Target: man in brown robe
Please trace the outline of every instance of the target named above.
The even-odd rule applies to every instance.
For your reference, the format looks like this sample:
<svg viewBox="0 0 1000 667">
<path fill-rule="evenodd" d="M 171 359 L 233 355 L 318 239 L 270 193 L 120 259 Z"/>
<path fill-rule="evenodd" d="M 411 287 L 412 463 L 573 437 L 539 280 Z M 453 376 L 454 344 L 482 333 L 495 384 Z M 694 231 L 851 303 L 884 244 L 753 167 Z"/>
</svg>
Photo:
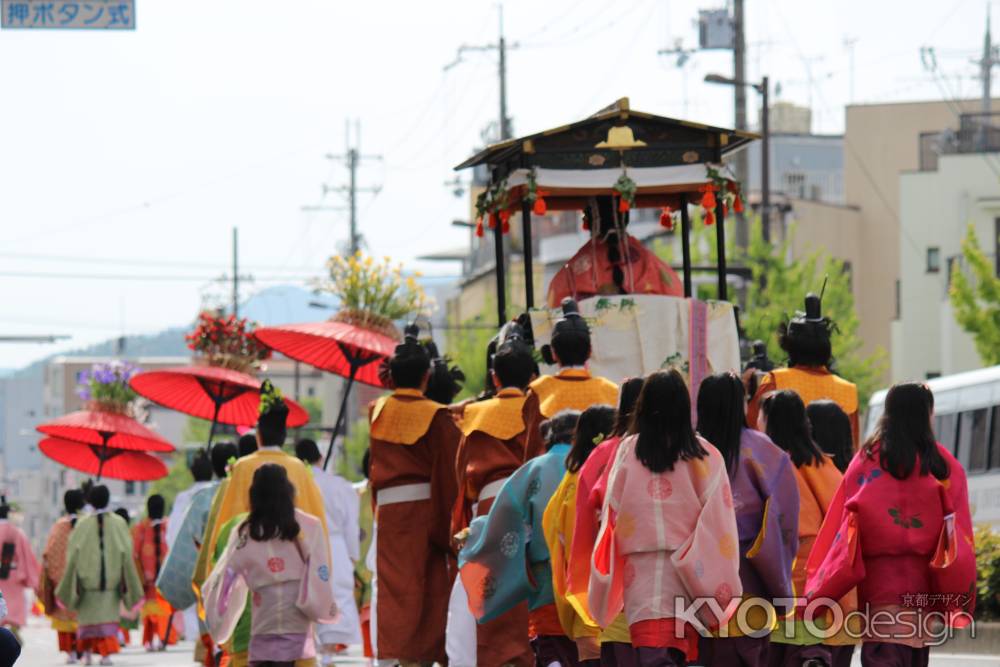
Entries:
<svg viewBox="0 0 1000 667">
<path fill-rule="evenodd" d="M 424 397 L 430 366 L 428 352 L 417 341 L 417 328 L 408 326 L 404 343 L 398 346 L 389 364 L 395 391 L 370 406 L 370 484 L 375 504 L 375 532 L 376 566 L 373 578 L 372 637 L 377 659 L 395 659 L 403 665 L 446 663 L 445 630 L 449 595 L 454 574 L 449 518 L 457 495 L 454 464 L 461 433 L 446 407 Z"/>
<path fill-rule="evenodd" d="M 462 424 L 463 437 L 459 446 L 456 470 L 459 494 L 452 517 L 452 531 L 454 535 L 466 529 L 473 517 L 487 514 L 498 491 L 506 480 L 522 463 L 532 440 L 540 437 L 537 429 L 530 428 L 525 416 L 527 387 L 536 369 L 530 349 L 522 340 L 520 334 L 512 334 L 501 344 L 493 358 L 491 377 L 498 391 L 493 398 L 465 406 Z M 536 662 L 528 640 L 528 603 L 523 603 L 496 619 L 476 627 L 476 659 L 471 663 L 483 667 L 498 667 L 502 665 L 530 666 Z M 467 597 L 463 588 L 453 592 L 452 605 L 465 605 L 466 609 L 452 609 L 452 614 L 465 612 L 470 615 Z M 456 579 L 455 586 L 460 587 L 460 580 Z"/>
</svg>

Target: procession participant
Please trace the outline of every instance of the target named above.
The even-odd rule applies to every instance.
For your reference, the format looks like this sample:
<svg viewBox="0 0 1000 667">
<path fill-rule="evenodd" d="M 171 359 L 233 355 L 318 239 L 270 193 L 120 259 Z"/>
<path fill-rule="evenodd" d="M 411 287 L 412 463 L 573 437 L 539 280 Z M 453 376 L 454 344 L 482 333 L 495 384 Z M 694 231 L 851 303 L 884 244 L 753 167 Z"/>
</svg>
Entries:
<svg viewBox="0 0 1000 667">
<path fill-rule="evenodd" d="M 153 494 L 147 500 L 147 516 L 136 525 L 134 532 L 134 556 L 144 588 L 144 602 L 141 614 L 143 630 L 142 645 L 149 651 L 165 650 L 167 645 L 175 644 L 177 640 L 177 630 L 171 627 L 173 610 L 171 606 L 160 594 L 156 586 L 156 581 L 167 553 L 166 535 L 168 524 L 164 518 L 165 500 L 160 494 Z"/>
<path fill-rule="evenodd" d="M 138 606 L 134 607 L 126 607 L 123 602 L 120 606 L 120 616 L 118 634 L 118 639 L 121 647 L 126 647 L 130 645 L 131 631 L 135 631 L 139 629 L 140 625 L 140 614 L 141 610 Z M 135 527 L 131 527 L 131 517 L 128 510 L 123 507 L 119 507 L 114 510 L 115 514 L 123 519 L 129 528 L 129 533 L 131 537 L 133 546 L 135 542 Z"/>
<path fill-rule="evenodd" d="M 628 437 L 620 442 L 610 473 L 601 528 L 594 552 L 588 602 L 595 621 L 602 625 L 610 624 L 624 607 L 638 664 L 671 667 L 697 658 L 699 628 L 687 619 L 677 617 L 677 600 L 684 599 L 690 607 L 694 599 L 713 598 L 722 610 L 743 591 L 739 573 L 738 535 L 729 481 L 722 455 L 710 444 L 696 435 L 691 424 L 691 409 L 688 388 L 678 370 L 658 371 L 646 378 L 637 403 Z M 706 605 L 697 612 L 700 622 L 710 629 L 727 621 L 725 610 L 721 618 Z"/>
<path fill-rule="evenodd" d="M 283 467 L 296 490 L 295 501 L 298 508 L 320 519 L 325 533 L 326 523 L 323 499 L 309 470 L 302 462 L 281 450 L 287 435 L 286 422 L 289 410 L 280 391 L 268 379 L 262 383 L 256 439 L 259 446 L 258 450 L 236 461 L 230 472 L 229 481 L 224 488 L 220 486 L 221 497 L 213 527 L 213 532 L 206 541 L 210 553 L 214 551 L 219 528 L 233 517 L 248 510 L 249 491 L 255 471 L 264 464 L 273 463 Z"/>
<path fill-rule="evenodd" d="M 64 503 L 65 515 L 59 518 L 50 531 L 42 555 L 42 570 L 37 594 L 51 620 L 52 628 L 56 630 L 59 651 L 67 654 L 67 664 L 75 664 L 79 656 L 76 643 L 77 624 L 75 615 L 64 607 L 55 597 L 55 589 L 64 574 L 66 556 L 70 535 L 78 519 L 78 513 L 85 507 L 84 493 L 78 489 L 69 489 L 64 495 Z"/>
<path fill-rule="evenodd" d="M 333 621 L 337 611 L 329 581 L 330 573 L 327 538 L 321 520 L 295 508 L 294 497 L 296 493 L 283 466 L 266 462 L 255 470 L 249 493 L 249 514 L 231 533 L 222 555 L 204 587 L 206 620 L 216 641 L 225 642 L 231 637 L 250 598 L 253 607 L 249 657 L 249 665 L 271 665 L 316 664 L 312 624 Z"/>
<path fill-rule="evenodd" d="M 572 441 L 572 447 L 565 459 L 566 473 L 546 507 L 543 517 L 544 536 L 550 554 L 554 599 L 560 623 L 566 635 L 575 641 L 580 665 L 596 666 L 600 664 L 601 651 L 598 639 L 600 629 L 590 617 L 579 614 L 567 598 L 568 562 L 577 510 L 576 501 L 580 470 L 594 450 L 612 432 L 616 416 L 615 408 L 604 405 L 596 405 L 588 408 L 581 413 Z"/>
<path fill-rule="evenodd" d="M 465 375 L 457 365 L 450 365 L 449 357 L 440 355 L 436 344 L 433 340 L 422 341 L 431 360 L 431 373 L 425 395 L 428 399 L 444 405 L 450 405 L 462 389 L 462 385 L 465 380 Z"/>
<path fill-rule="evenodd" d="M 622 383 L 614 427 L 608 439 L 598 445 L 583 464 L 579 472 L 577 485 L 575 526 L 573 531 L 568 564 L 567 599 L 581 617 L 596 625 L 588 605 L 588 593 L 592 554 L 601 519 L 608 472 L 620 442 L 627 433 L 637 399 L 643 383 L 643 378 L 631 378 Z M 598 636 L 602 665 L 630 666 L 635 664 L 635 652 L 631 644 L 627 621 L 621 612 L 611 624 L 603 628 Z"/>
<path fill-rule="evenodd" d="M 809 420 L 812 437 L 821 450 L 832 458 L 838 469 L 844 474 L 854 455 L 852 425 L 849 417 L 837 403 L 831 400 L 824 399 L 811 402 L 806 407 L 807 416 Z"/>
<path fill-rule="evenodd" d="M 542 375 L 531 383 L 530 388 L 537 399 L 538 419 L 550 418 L 560 411 L 568 409 L 581 411 L 594 404 L 616 405 L 618 397 L 618 386 L 613 382 L 601 377 L 592 376 L 586 366 L 591 354 L 591 339 L 589 327 L 579 312 L 578 303 L 566 297 L 562 302 L 562 318 L 555 323 L 550 343 L 542 347 L 541 353 L 545 363 L 558 365 L 559 369 L 555 375 Z M 527 452 L 527 458 L 539 455 L 541 449 L 534 449 Z"/>
<path fill-rule="evenodd" d="M 613 196 L 590 197 L 584 211 L 584 226 L 591 234 L 591 238 L 556 274 L 550 282 L 547 299 L 549 308 L 557 308 L 565 297 L 581 299 L 597 295 L 640 294 L 652 294 L 683 296 L 683 285 L 674 270 L 625 230 L 629 220 L 629 213 L 617 210 Z"/>
<path fill-rule="evenodd" d="M 335 623 L 317 625 L 321 661 L 324 665 L 332 662 L 335 654 L 341 652 L 349 646 L 361 644 L 360 623 L 355 596 L 354 564 L 360 559 L 359 496 L 352 484 L 342 477 L 322 469 L 322 456 L 315 441 L 301 438 L 296 445 L 296 456 L 310 467 L 314 479 L 324 500 L 330 548 L 331 573 L 329 582 L 339 613 Z"/>
<path fill-rule="evenodd" d="M 798 549 L 792 569 L 792 581 L 795 595 L 800 598 L 805 595 L 806 565 L 809 555 L 842 477 L 831 459 L 822 452 L 812 439 L 802 399 L 793 390 L 781 390 L 766 397 L 761 405 L 762 424 L 768 437 L 779 447 L 788 453 L 794 466 L 799 495 L 798 534 Z M 769 664 L 773 667 L 796 667 L 811 660 L 830 665 L 833 651 L 823 637 L 809 631 L 804 619 L 804 605 L 797 605 L 794 620 L 779 625 L 770 637 Z M 841 602 L 846 610 L 853 610 L 855 606 L 853 595 Z"/>
<path fill-rule="evenodd" d="M 788 356 L 788 367 L 770 371 L 761 379 L 748 409 L 748 420 L 752 427 L 757 425 L 760 402 L 767 395 L 775 391 L 789 389 L 797 393 L 805 404 L 822 399 L 834 400 L 850 418 L 852 433 L 853 451 L 859 446 L 858 394 L 856 385 L 834 374 L 830 369 L 833 363 L 831 335 L 835 325 L 830 319 L 822 315 L 821 297 L 811 293 L 805 299 L 805 312 L 799 312 L 787 323 L 783 323 L 778 327 L 779 344 Z"/>
<path fill-rule="evenodd" d="M 580 412 L 566 409 L 541 425 L 547 451 L 523 464 L 503 484 L 486 515 L 475 518 L 470 525 L 467 541 L 459 554 L 460 575 L 469 598 L 469 607 L 478 622 L 485 623 L 499 617 L 527 600 L 529 608 L 528 632 L 538 665 L 575 665 L 578 660 L 576 645 L 563 631 L 555 605 L 549 551 L 543 536 L 542 518 L 547 505 L 565 473 L 565 463 Z"/>
<path fill-rule="evenodd" d="M 258 450 L 258 439 L 255 433 L 246 433 L 240 437 L 237 444 L 238 448 L 238 457 L 241 459 L 246 457 L 252 454 Z"/>
<path fill-rule="evenodd" d="M 448 600 L 452 582 L 449 561 L 452 556 L 449 514 L 457 495 L 454 462 L 461 433 L 446 407 L 424 397 L 430 371 L 430 359 L 425 348 L 417 340 L 418 328 L 412 324 L 405 329 L 404 342 L 396 347 L 389 363 L 395 391 L 370 405 L 370 484 L 376 508 L 373 544 L 376 566 L 373 573 L 372 642 L 377 658 L 408 663 L 426 663 L 446 660 L 445 637 Z"/>
<path fill-rule="evenodd" d="M 487 515 L 496 495 L 508 477 L 523 463 L 530 440 L 539 434 L 525 419 L 526 389 L 536 370 L 530 347 L 524 343 L 519 328 L 502 342 L 491 360 L 491 382 L 497 387 L 493 398 L 466 405 L 461 426 L 463 436 L 458 448 L 456 468 L 458 495 L 452 516 L 451 535 L 458 534 L 466 528 L 474 517 Z M 528 642 L 528 607 L 524 602 L 492 621 L 477 625 L 469 610 L 467 594 L 460 578 L 455 578 L 450 601 L 447 641 L 449 664 L 453 667 L 486 667 L 505 665 L 533 665 L 534 657 Z"/>
<path fill-rule="evenodd" d="M 972 621 L 976 591 L 976 566 L 966 473 L 953 455 L 936 441 L 931 427 L 934 401 L 932 392 L 922 383 L 895 384 L 887 393 L 884 411 L 875 430 L 852 461 L 830 507 L 808 561 L 807 598 L 838 597 L 857 584 L 859 607 L 868 618 L 860 662 L 866 666 L 925 667 L 929 661 L 929 643 L 937 644 L 948 627 L 963 627 Z M 859 548 L 854 559 L 844 556 Z M 927 621 L 937 616 L 937 627 Z"/>
<path fill-rule="evenodd" d="M 93 653 L 101 655 L 101 665 L 111 665 L 110 655 L 120 651 L 117 638 L 121 606 L 132 608 L 142 599 L 143 588 L 133 560 L 132 542 L 128 526 L 121 517 L 107 510 L 110 494 L 106 485 L 91 486 L 88 496 L 88 501 L 95 513 L 79 520 L 70 536 L 64 573 L 56 589 L 56 596 L 71 611 L 76 612 L 79 626 L 78 635 L 78 648 L 84 655 L 84 660 L 88 665 Z"/>
<path fill-rule="evenodd" d="M 764 434 L 747 426 L 745 392 L 741 379 L 733 373 L 720 373 L 705 378 L 700 385 L 697 402 L 697 433 L 718 448 L 725 463 L 731 487 L 739 540 L 740 572 L 744 601 L 757 597 L 762 604 L 750 608 L 744 628 L 731 619 L 726 637 L 702 638 L 699 647 L 700 661 L 708 667 L 739 665 L 762 667 L 767 664 L 770 631 L 775 627 L 776 615 L 770 601 L 794 597 L 791 578 L 792 564 L 798 550 L 798 526 L 799 498 L 794 467 L 788 454 L 777 446 Z M 777 610 L 783 617 L 790 609 L 782 607 Z"/>
<path fill-rule="evenodd" d="M 205 662 L 207 656 L 210 661 L 212 643 L 203 621 L 197 613 L 198 600 L 192 586 L 196 566 L 212 500 L 219 485 L 226 476 L 229 461 L 237 457 L 237 446 L 231 442 L 220 442 L 213 446 L 210 457 L 213 471 L 217 479 L 194 494 L 184 515 L 174 543 L 169 550 L 155 584 L 163 597 L 175 608 L 195 608 L 195 624 L 189 627 L 185 618 L 185 631 L 198 633 L 198 639 L 195 643 L 195 662 Z"/>
<path fill-rule="evenodd" d="M 7 602 L 8 614 L 2 621 L 2 625 L 10 628 L 19 639 L 19 630 L 26 623 L 27 615 L 26 590 L 33 590 L 39 585 L 40 567 L 29 541 L 23 530 L 9 521 L 10 506 L 5 496 L 0 496 L 0 593 Z"/>
</svg>

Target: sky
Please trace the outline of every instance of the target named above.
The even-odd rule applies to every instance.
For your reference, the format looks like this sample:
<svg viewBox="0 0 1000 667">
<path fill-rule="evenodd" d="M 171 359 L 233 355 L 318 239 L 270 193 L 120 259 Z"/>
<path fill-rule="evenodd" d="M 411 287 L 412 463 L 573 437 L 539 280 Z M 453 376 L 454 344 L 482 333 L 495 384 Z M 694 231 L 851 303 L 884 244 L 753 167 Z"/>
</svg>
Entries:
<svg viewBox="0 0 1000 667">
<path fill-rule="evenodd" d="M 456 273 L 454 265 L 415 261 L 422 254 L 468 244 L 468 232 L 449 223 L 469 216 L 468 197 L 454 197 L 452 168 L 482 144 L 482 132 L 499 114 L 496 52 L 469 52 L 452 68 L 458 46 L 496 43 L 499 5 L 489 0 L 414 2 L 307 0 L 136 0 L 135 32 L 0 31 L 0 61 L 4 62 L 0 111 L 0 335 L 61 334 L 71 338 L 52 345 L 0 343 L 0 368 L 20 367 L 48 354 L 121 335 L 153 332 L 192 321 L 204 299 L 222 298 L 230 288 L 216 280 L 230 271 L 232 228 L 239 228 L 240 273 L 248 275 L 241 296 L 283 282 L 303 284 L 323 273 L 323 262 L 347 239 L 347 211 L 307 211 L 303 207 L 343 207 L 342 195 L 322 188 L 346 183 L 346 166 L 326 156 L 344 152 L 346 124 L 359 120 L 362 152 L 372 156 L 359 170 L 359 184 L 381 188 L 359 196 L 359 223 L 369 251 L 431 274 Z M 718 5 L 688 0 L 507 0 L 502 7 L 508 51 L 508 107 L 516 135 L 575 121 L 626 95 L 635 109 L 725 126 L 733 125 L 732 89 L 703 83 L 705 73 L 732 74 L 731 51 L 695 52 L 684 67 L 659 49 L 697 46 L 696 10 Z M 747 77 L 781 83 L 777 98 L 812 107 L 814 132 L 842 132 L 845 104 L 977 96 L 979 87 L 971 60 L 981 52 L 987 3 L 974 1 L 746 0 Z M 935 47 L 938 69 L 930 73 L 921 61 L 920 47 Z"/>
</svg>

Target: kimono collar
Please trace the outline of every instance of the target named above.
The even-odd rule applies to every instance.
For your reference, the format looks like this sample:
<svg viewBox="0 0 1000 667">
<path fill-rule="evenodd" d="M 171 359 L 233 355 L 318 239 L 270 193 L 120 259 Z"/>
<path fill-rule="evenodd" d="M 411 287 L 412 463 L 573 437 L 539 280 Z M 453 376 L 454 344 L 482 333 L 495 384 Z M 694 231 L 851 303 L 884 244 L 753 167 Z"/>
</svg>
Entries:
<svg viewBox="0 0 1000 667">
<path fill-rule="evenodd" d="M 544 375 L 536 379 L 529 387 L 538 397 L 540 410 L 543 416 L 550 418 L 562 410 L 567 409 L 582 410 L 596 404 L 616 405 L 618 401 L 618 385 L 604 378 L 592 376 L 586 368 L 562 368 L 556 376 Z"/>
<path fill-rule="evenodd" d="M 475 430 L 500 440 L 510 440 L 525 431 L 525 425 L 523 417 L 523 408 L 527 397 L 524 392 L 516 388 L 504 388 L 499 391 L 496 396 L 488 400 L 469 404 L 465 408 L 461 426 L 464 435 L 469 437 Z"/>
<path fill-rule="evenodd" d="M 592 376 L 586 366 L 564 366 L 559 369 L 555 377 L 566 379 L 568 378 L 577 379 L 588 379 Z"/>
<path fill-rule="evenodd" d="M 396 389 L 392 395 L 383 397 L 377 400 L 372 410 L 371 423 L 371 436 L 376 439 L 397 444 L 410 445 L 415 443 L 427 433 L 438 411 L 446 409 L 443 405 L 428 399 L 417 389 Z"/>
</svg>

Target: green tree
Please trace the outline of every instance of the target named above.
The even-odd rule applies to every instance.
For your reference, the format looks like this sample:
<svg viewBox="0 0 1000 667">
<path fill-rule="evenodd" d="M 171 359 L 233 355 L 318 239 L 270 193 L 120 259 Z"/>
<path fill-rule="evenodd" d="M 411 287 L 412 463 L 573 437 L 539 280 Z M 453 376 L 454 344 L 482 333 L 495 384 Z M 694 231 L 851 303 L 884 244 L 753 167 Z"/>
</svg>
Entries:
<svg viewBox="0 0 1000 667">
<path fill-rule="evenodd" d="M 195 482 L 189 470 L 187 456 L 184 451 L 179 451 L 172 454 L 172 461 L 167 476 L 156 481 L 150 486 L 150 494 L 159 494 L 163 496 L 166 502 L 166 512 L 170 511 L 177 494 L 188 488 Z"/>
<path fill-rule="evenodd" d="M 994 532 L 988 524 L 975 527 L 975 546 L 977 565 L 977 601 L 975 615 L 979 620 L 995 620 L 1000 618 L 1000 535 Z"/>
<path fill-rule="evenodd" d="M 984 253 L 977 238 L 974 226 L 970 224 L 962 244 L 963 257 L 970 271 L 968 276 L 957 263 L 952 270 L 949 294 L 955 318 L 961 327 L 972 336 L 977 352 L 985 365 L 1000 365 L 1000 279 L 996 276 L 994 264 Z"/>
<path fill-rule="evenodd" d="M 365 453 L 369 447 L 369 424 L 366 418 L 355 420 L 344 441 L 344 450 L 345 456 L 340 458 L 337 463 L 337 474 L 353 482 L 359 481 L 363 479 L 362 461 Z"/>
<path fill-rule="evenodd" d="M 463 372 L 466 378 L 462 390 L 454 400 L 458 401 L 475 396 L 484 390 L 486 374 L 486 348 L 497 331 L 487 326 L 490 316 L 484 307 L 484 313 L 460 323 L 460 328 L 452 328 L 453 335 L 448 336 L 448 356 Z"/>
</svg>

